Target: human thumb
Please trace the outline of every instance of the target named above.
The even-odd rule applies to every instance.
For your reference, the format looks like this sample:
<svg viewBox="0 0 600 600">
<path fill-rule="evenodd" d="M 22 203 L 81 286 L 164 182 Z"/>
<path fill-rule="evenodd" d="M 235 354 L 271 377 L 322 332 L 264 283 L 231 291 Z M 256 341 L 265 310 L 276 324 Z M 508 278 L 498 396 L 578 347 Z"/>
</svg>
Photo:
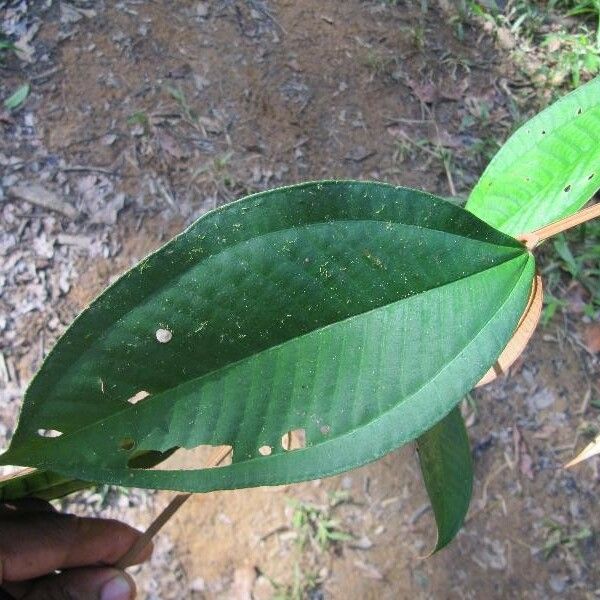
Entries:
<svg viewBox="0 0 600 600">
<path fill-rule="evenodd" d="M 22 600 L 62 600 L 66 598 L 70 600 L 133 600 L 136 594 L 134 581 L 129 575 L 122 571 L 112 568 L 102 568 L 83 568 L 69 569 L 59 574 L 45 577 L 38 579 Z"/>
</svg>

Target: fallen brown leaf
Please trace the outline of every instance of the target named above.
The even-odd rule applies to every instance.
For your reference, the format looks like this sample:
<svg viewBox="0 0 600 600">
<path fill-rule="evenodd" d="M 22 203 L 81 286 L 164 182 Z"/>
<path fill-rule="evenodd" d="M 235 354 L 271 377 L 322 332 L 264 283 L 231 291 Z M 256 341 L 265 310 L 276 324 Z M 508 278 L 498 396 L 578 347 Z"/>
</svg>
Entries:
<svg viewBox="0 0 600 600">
<path fill-rule="evenodd" d="M 584 343 L 586 347 L 590 353 L 600 353 L 600 322 L 594 322 L 587 325 L 586 326 L 583 333 Z"/>
</svg>

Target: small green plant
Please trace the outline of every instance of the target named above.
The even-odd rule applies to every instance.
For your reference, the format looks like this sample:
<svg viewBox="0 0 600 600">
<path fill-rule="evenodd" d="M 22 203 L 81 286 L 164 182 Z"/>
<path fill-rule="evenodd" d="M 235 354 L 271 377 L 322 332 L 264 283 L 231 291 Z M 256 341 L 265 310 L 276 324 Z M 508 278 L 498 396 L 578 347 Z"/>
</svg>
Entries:
<svg viewBox="0 0 600 600">
<path fill-rule="evenodd" d="M 144 135 L 148 135 L 151 126 L 150 119 L 147 113 L 143 111 L 136 111 L 127 118 L 127 124 L 131 126 L 132 125 L 138 125 L 142 127 Z"/>
<path fill-rule="evenodd" d="M 596 34 L 596 46 L 600 51 L 600 0 L 552 0 L 548 3 L 550 8 L 558 8 L 567 9 L 567 16 L 578 16 L 580 15 L 593 17 L 596 21 L 597 25 Z"/>
<path fill-rule="evenodd" d="M 487 29 L 493 31 L 501 44 L 508 48 L 515 63 L 538 85 L 546 85 L 553 94 L 557 88 L 573 88 L 597 74 L 600 68 L 600 39 L 598 35 L 599 18 L 598 13 L 599 2 L 595 0 L 557 0 L 546 3 L 536 3 L 529 0 L 518 0 L 504 4 L 502 9 L 492 8 L 490 2 L 470 2 L 470 14 Z M 592 18 L 596 22 L 593 30 L 588 29 L 588 22 Z M 564 17 L 578 17 L 576 22 Z"/>
<path fill-rule="evenodd" d="M 592 537 L 593 533 L 589 528 L 581 528 L 574 531 L 570 531 L 564 526 L 551 519 L 546 519 L 544 523 L 546 531 L 546 540 L 542 549 L 543 554 L 545 559 L 548 559 L 557 549 L 562 548 L 575 554 L 581 563 L 584 562 L 578 545 L 583 541 Z"/>
<path fill-rule="evenodd" d="M 428 169 L 432 161 L 437 162 L 444 170 L 452 196 L 456 196 L 454 180 L 452 173 L 454 168 L 453 162 L 454 158 L 452 152 L 439 143 L 432 143 L 428 138 L 421 138 L 413 139 L 407 133 L 400 132 L 400 136 L 396 142 L 396 148 L 393 155 L 395 161 L 402 163 L 407 159 L 413 160 L 421 155 L 426 157 L 423 169 Z"/>
<path fill-rule="evenodd" d="M 271 578 L 268 578 L 272 585 L 275 591 L 273 596 L 273 600 L 304 600 L 311 597 L 319 588 L 321 584 L 319 576 L 312 571 L 306 571 L 296 562 L 293 569 L 293 579 L 291 583 L 287 585 L 278 582 Z"/>
<path fill-rule="evenodd" d="M 14 52 L 16 49 L 14 44 L 6 37 L 0 34 L 0 63 L 1 65 L 9 51 L 10 52 Z"/>
<path fill-rule="evenodd" d="M 208 160 L 193 172 L 191 180 L 194 183 L 202 182 L 211 188 L 219 195 L 231 201 L 233 192 L 241 184 L 235 177 L 230 168 L 230 164 L 233 152 L 229 151 Z"/>
<path fill-rule="evenodd" d="M 416 441 L 424 480 L 439 530 L 435 551 L 449 543 L 461 527 L 471 496 L 473 468 L 468 438 L 458 404 L 474 386 L 486 384 L 507 369 L 522 352 L 541 315 L 543 287 L 535 256 L 542 241 L 600 215 L 600 204 L 581 210 L 600 187 L 600 79 L 596 79 L 555 103 L 519 128 L 491 161 L 463 208 L 421 191 L 382 183 L 358 181 L 318 181 L 257 193 L 203 215 L 183 233 L 126 273 L 83 311 L 54 347 L 28 388 L 17 428 L 0 464 L 30 466 L 36 470 L 0 482 L 0 498 L 12 499 L 30 495 L 51 499 L 94 483 L 200 492 L 289 483 L 330 476 L 368 463 L 408 442 Z M 298 532 L 321 548 L 348 538 L 328 509 L 299 505 L 293 518 Z M 175 451 L 203 444 L 220 446 L 207 466 L 219 466 L 226 456 L 233 456 L 231 465 L 193 470 L 152 469 Z M 558 251 L 565 268 L 582 280 L 597 282 L 597 274 L 558 237 Z"/>
<path fill-rule="evenodd" d="M 4 107 L 9 110 L 16 110 L 22 106 L 26 100 L 29 94 L 30 90 L 30 84 L 23 84 L 16 89 L 9 97 L 4 100 Z"/>
<path fill-rule="evenodd" d="M 364 66 L 371 72 L 373 76 L 382 76 L 393 62 L 393 60 L 385 54 L 381 49 L 370 48 L 365 50 L 361 59 Z"/>
<path fill-rule="evenodd" d="M 579 86 L 582 76 L 592 76 L 597 74 L 600 69 L 600 51 L 596 43 L 591 40 L 589 33 L 583 32 L 574 34 L 566 33 L 549 34 L 541 45 L 550 50 L 550 54 L 554 57 L 554 64 L 551 68 L 551 74 L 550 79 L 555 83 L 559 83 L 566 77 L 570 77 L 573 87 Z"/>
<path fill-rule="evenodd" d="M 559 235 L 553 240 L 552 247 L 544 253 L 545 258 L 542 273 L 547 283 L 544 295 L 544 309 L 541 322 L 543 326 L 551 320 L 557 310 L 568 307 L 569 303 L 563 298 L 568 295 L 568 288 L 573 286 L 578 281 L 580 294 L 577 300 L 577 310 L 589 317 L 593 317 L 600 308 L 600 223 L 592 222 L 582 226 L 579 231 Z"/>
<path fill-rule="evenodd" d="M 198 116 L 195 110 L 191 107 L 187 98 L 184 92 L 181 88 L 175 88 L 171 86 L 166 86 L 166 91 L 179 105 L 185 119 L 188 123 L 198 129 Z"/>
<path fill-rule="evenodd" d="M 339 521 L 332 516 L 333 509 L 346 500 L 346 496 L 331 496 L 327 506 L 318 506 L 314 504 L 293 501 L 292 505 L 294 509 L 292 520 L 292 525 L 298 534 L 298 543 L 301 549 L 310 544 L 316 550 L 320 552 L 327 550 L 332 546 L 352 539 L 351 535 L 341 529 Z"/>
</svg>

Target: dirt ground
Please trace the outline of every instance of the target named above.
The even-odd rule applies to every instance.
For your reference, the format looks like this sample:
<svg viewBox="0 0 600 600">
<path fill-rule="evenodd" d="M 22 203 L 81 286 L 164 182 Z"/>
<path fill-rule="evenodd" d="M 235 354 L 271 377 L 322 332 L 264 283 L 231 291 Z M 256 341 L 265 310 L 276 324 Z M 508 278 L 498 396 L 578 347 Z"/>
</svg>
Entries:
<svg viewBox="0 0 600 600">
<path fill-rule="evenodd" d="M 426 13 L 414 2 L 285 0 L 62 2 L 0 2 L 0 20 L 6 33 L 20 40 L 21 59 L 9 54 L 0 65 L 0 98 L 27 81 L 32 88 L 21 110 L 0 112 L 0 257 L 0 444 L 11 437 L 25 386 L 54 340 L 81 309 L 115 277 L 209 209 L 250 192 L 304 180 L 328 178 L 376 179 L 421 188 L 448 197 L 463 198 L 518 115 L 526 115 L 536 91 L 511 64 L 509 56 L 480 28 L 464 22 L 462 41 L 446 2 L 431 3 Z M 599 479 L 597 459 L 569 472 L 560 468 L 599 426 L 598 411 L 589 400 L 598 397 L 599 358 L 581 342 L 582 317 L 569 307 L 538 333 L 508 376 L 474 393 L 464 407 L 475 459 L 476 479 L 472 505 L 464 528 L 450 547 L 430 559 L 420 559 L 434 543 L 434 526 L 413 448 L 402 449 L 373 464 L 335 478 L 289 486 L 193 496 L 158 537 L 152 563 L 134 570 L 142 598 L 338 598 L 600 598 L 600 574 L 596 566 L 600 525 L 595 495 Z M 171 497 L 169 493 L 124 492 L 103 487 L 63 503 L 74 512 L 115 516 L 144 528 Z M 293 519 L 309 505 L 350 537 L 323 547 Z"/>
</svg>

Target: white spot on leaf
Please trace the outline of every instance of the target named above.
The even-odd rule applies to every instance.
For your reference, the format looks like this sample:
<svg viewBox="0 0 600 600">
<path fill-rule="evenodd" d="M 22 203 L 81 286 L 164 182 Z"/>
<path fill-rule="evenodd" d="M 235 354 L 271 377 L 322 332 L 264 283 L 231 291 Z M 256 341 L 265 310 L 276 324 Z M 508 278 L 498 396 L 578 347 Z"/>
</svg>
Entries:
<svg viewBox="0 0 600 600">
<path fill-rule="evenodd" d="M 37 430 L 37 432 L 40 437 L 55 438 L 61 436 L 63 432 L 57 430 L 49 429 L 44 429 L 42 428 Z"/>
<path fill-rule="evenodd" d="M 162 328 L 159 328 L 156 332 L 156 338 L 158 342 L 162 343 L 166 343 L 170 342 L 173 336 L 172 332 L 170 330 Z"/>
<path fill-rule="evenodd" d="M 141 390 L 134 395 L 128 399 L 128 403 L 135 404 L 146 398 L 150 395 L 149 392 L 145 391 L 146 390 Z"/>
</svg>

